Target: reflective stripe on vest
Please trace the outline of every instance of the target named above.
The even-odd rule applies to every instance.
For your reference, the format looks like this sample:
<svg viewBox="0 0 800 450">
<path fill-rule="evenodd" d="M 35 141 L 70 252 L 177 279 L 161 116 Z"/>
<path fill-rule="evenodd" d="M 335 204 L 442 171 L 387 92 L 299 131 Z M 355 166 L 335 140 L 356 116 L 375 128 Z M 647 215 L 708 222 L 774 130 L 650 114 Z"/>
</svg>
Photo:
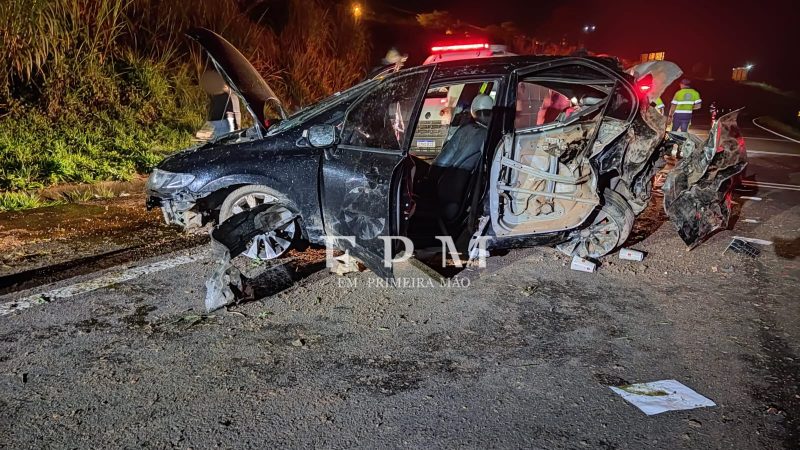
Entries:
<svg viewBox="0 0 800 450">
<path fill-rule="evenodd" d="M 682 89 L 675 93 L 672 103 L 675 107 L 675 113 L 692 113 L 695 105 L 701 103 L 700 93 L 693 89 Z"/>
</svg>

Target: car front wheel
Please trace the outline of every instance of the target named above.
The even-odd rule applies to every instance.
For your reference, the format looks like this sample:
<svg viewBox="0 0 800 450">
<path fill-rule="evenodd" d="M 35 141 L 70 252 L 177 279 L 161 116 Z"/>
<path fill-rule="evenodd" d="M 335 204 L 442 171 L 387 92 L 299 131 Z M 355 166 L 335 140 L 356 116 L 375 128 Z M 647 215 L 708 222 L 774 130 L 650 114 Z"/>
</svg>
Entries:
<svg viewBox="0 0 800 450">
<path fill-rule="evenodd" d="M 268 260 L 280 257 L 290 249 L 297 233 L 297 226 L 295 221 L 291 221 L 283 227 L 255 237 L 249 242 L 246 251 L 242 254 L 254 260 Z M 233 216 L 260 205 L 269 204 L 280 204 L 279 198 L 268 187 L 259 185 L 249 185 L 237 189 L 231 192 L 220 207 L 219 222 L 221 223 Z M 284 207 L 280 214 L 288 218 L 293 213 Z"/>
</svg>

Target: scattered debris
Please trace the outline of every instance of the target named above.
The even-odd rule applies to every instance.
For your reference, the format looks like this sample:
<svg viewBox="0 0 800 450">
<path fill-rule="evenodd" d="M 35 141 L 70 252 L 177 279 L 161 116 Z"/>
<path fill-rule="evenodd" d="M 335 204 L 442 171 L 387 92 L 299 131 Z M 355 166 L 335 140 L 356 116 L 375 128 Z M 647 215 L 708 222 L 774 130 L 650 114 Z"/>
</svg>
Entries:
<svg viewBox="0 0 800 450">
<path fill-rule="evenodd" d="M 760 220 L 757 218 L 753 219 L 747 218 L 742 220 L 744 221 L 742 222 L 747 223 L 751 223 L 756 224 L 760 223 Z"/>
<path fill-rule="evenodd" d="M 766 246 L 772 245 L 774 243 L 771 241 L 754 238 L 751 238 L 739 236 L 734 236 L 733 239 L 736 239 L 750 243 L 755 244 Z"/>
<path fill-rule="evenodd" d="M 617 387 L 609 386 L 612 390 L 624 399 L 638 408 L 647 415 L 653 415 L 669 411 L 693 409 L 695 408 L 717 406 L 714 402 L 675 380 L 662 380 L 653 382 L 632 384 Z"/>
<path fill-rule="evenodd" d="M 360 272 L 360 268 L 357 260 L 351 256 L 347 253 L 339 256 L 334 257 L 335 264 L 330 268 L 330 272 L 337 275 L 342 276 L 349 273 L 353 273 Z"/>
<path fill-rule="evenodd" d="M 760 197 L 748 196 L 740 196 L 739 198 L 741 199 L 755 201 L 762 201 L 762 198 Z"/>
<path fill-rule="evenodd" d="M 621 248 L 619 254 L 619 258 L 623 260 L 638 261 L 642 261 L 645 255 L 644 252 L 626 248 Z"/>
<path fill-rule="evenodd" d="M 582 258 L 578 256 L 574 256 L 572 260 L 571 267 L 572 270 L 585 272 L 592 273 L 596 270 L 596 264 L 592 262 Z"/>
<path fill-rule="evenodd" d="M 733 238 L 723 253 L 727 252 L 729 250 L 735 253 L 742 254 L 754 258 L 760 256 L 761 250 L 752 245 L 748 242 L 744 240 L 737 238 Z"/>
</svg>

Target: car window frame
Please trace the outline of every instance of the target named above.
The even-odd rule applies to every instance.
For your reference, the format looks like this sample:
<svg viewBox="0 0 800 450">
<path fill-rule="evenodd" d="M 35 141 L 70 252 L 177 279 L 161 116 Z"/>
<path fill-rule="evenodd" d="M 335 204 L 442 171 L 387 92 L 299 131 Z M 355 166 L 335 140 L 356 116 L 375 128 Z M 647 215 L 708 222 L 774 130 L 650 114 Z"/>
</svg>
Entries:
<svg viewBox="0 0 800 450">
<path fill-rule="evenodd" d="M 351 103 L 346 110 L 341 125 L 341 133 L 343 133 L 350 121 L 353 110 L 363 103 L 365 99 L 378 90 L 383 88 L 386 84 L 403 77 L 427 72 L 423 86 L 417 96 L 409 118 L 409 124 L 413 123 L 416 124 L 420 114 L 424 97 L 431 85 L 431 80 L 436 66 L 422 66 L 408 69 L 390 75 L 385 78 L 365 92 Z M 396 154 L 408 155 L 410 144 L 413 135 L 407 128 L 404 134 L 404 140 L 399 149 L 387 149 L 350 144 L 342 142 L 338 145 L 341 147 L 352 148 L 367 151 Z"/>
<path fill-rule="evenodd" d="M 530 80 L 534 78 L 547 79 L 551 81 L 566 82 L 570 81 L 580 84 L 592 84 L 605 81 L 615 83 L 604 102 L 606 106 L 602 112 L 604 116 L 608 113 L 608 108 L 612 103 L 614 97 L 621 89 L 633 101 L 627 118 L 616 118 L 630 124 L 634 120 L 639 109 L 639 101 L 631 81 L 623 72 L 615 70 L 599 62 L 590 59 L 578 57 L 568 57 L 559 60 L 536 63 L 513 70 L 509 81 L 510 86 L 507 92 L 507 103 L 513 105 L 516 100 L 516 87 L 523 80 Z M 604 75 L 604 77 L 590 78 L 559 76 L 537 76 L 537 74 L 543 74 L 547 71 L 557 70 L 570 65 L 582 66 Z M 511 114 L 506 123 L 507 130 L 514 133 L 519 132 L 514 125 L 515 114 Z M 525 132 L 537 132 L 558 128 L 561 126 L 552 126 L 545 128 L 546 124 L 535 128 L 525 128 Z"/>
</svg>

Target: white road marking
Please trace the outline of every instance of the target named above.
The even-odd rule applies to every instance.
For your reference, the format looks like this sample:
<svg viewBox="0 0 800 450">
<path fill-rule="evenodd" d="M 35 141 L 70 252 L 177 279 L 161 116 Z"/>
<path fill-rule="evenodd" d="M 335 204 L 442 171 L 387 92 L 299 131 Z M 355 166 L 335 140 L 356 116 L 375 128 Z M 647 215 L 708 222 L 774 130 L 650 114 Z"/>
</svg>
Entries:
<svg viewBox="0 0 800 450">
<path fill-rule="evenodd" d="M 204 251 L 197 255 L 188 256 L 181 256 L 156 262 L 148 265 L 131 268 L 121 271 L 109 273 L 93 279 L 77 283 L 38 294 L 32 295 L 8 302 L 0 304 L 0 316 L 4 316 L 13 312 L 26 309 L 58 299 L 63 299 L 90 292 L 119 283 L 133 280 L 142 276 L 170 269 L 182 265 L 198 261 L 208 257 Z"/>
<path fill-rule="evenodd" d="M 787 190 L 800 191 L 800 185 L 781 184 L 777 183 L 761 182 L 756 182 L 747 180 L 743 180 L 742 184 L 746 186 L 751 186 L 762 187 L 772 189 Z"/>
<path fill-rule="evenodd" d="M 800 154 L 783 153 L 779 152 L 760 151 L 756 150 L 752 150 L 748 149 L 747 152 L 748 155 L 752 154 L 759 155 L 768 155 L 781 156 L 796 157 L 800 157 Z"/>
<path fill-rule="evenodd" d="M 774 138 L 756 137 L 749 137 L 745 136 L 745 140 L 762 140 L 767 141 L 782 142 L 793 143 L 793 142 L 785 140 L 785 139 Z"/>
</svg>

